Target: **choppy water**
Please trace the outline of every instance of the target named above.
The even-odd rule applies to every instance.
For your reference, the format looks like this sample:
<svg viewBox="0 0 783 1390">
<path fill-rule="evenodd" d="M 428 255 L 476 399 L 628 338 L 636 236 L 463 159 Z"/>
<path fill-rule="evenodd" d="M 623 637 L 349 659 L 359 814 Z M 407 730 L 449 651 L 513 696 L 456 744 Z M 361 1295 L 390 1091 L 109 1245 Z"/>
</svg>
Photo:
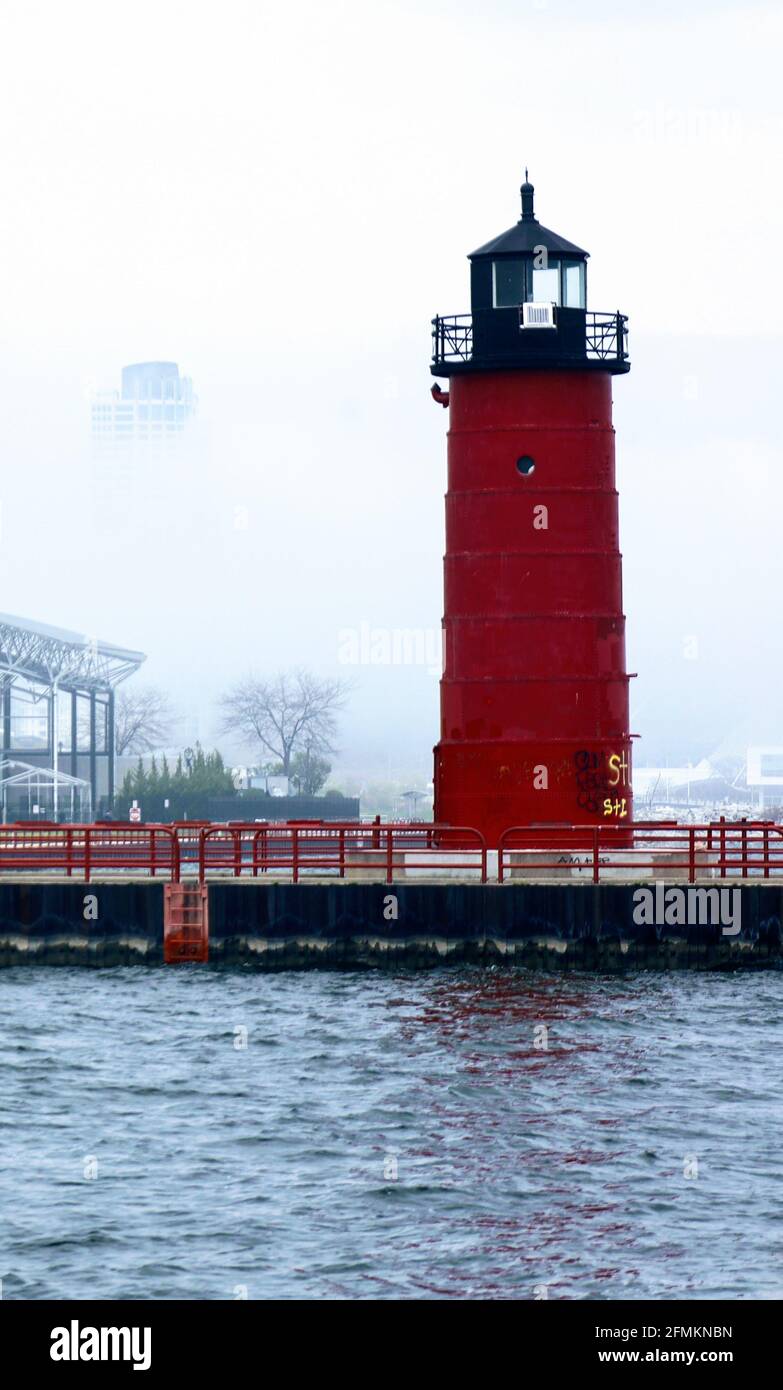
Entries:
<svg viewBox="0 0 783 1390">
<path fill-rule="evenodd" d="M 0 1273 L 6 1298 L 109 1298 L 358 1297 L 520 1297 L 583 1298 L 782 1297 L 783 1231 L 781 1070 L 783 974 L 549 978 L 511 970 L 448 969 L 419 974 L 280 974 L 182 967 L 104 971 L 25 968 L 0 971 L 2 1074 L 0 1121 Z M 534 1046 L 536 1026 L 548 1028 L 547 1050 Z"/>
</svg>

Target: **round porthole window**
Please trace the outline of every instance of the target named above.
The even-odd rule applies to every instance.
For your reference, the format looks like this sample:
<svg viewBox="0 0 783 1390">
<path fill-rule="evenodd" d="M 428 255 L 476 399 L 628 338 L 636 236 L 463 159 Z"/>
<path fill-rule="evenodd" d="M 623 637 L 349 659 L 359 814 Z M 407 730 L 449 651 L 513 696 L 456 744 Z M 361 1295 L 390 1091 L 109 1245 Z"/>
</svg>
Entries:
<svg viewBox="0 0 783 1390">
<path fill-rule="evenodd" d="M 526 455 L 519 458 L 516 465 L 518 472 L 524 476 L 528 476 L 534 472 L 535 468 L 535 463 L 532 457 Z"/>
</svg>

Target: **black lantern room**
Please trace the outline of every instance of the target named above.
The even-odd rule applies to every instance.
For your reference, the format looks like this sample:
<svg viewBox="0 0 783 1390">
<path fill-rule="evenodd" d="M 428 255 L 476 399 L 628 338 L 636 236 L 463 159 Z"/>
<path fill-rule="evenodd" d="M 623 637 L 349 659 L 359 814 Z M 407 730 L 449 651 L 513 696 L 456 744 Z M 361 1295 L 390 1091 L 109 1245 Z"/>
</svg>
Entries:
<svg viewBox="0 0 783 1390">
<path fill-rule="evenodd" d="M 433 375 L 446 377 L 456 372 L 522 367 L 559 369 L 595 367 L 613 373 L 629 371 L 626 318 L 618 313 L 596 313 L 587 310 L 587 252 L 539 223 L 534 213 L 534 189 L 526 175 L 521 191 L 522 215 L 515 225 L 471 253 L 471 314 L 433 319 Z"/>
</svg>

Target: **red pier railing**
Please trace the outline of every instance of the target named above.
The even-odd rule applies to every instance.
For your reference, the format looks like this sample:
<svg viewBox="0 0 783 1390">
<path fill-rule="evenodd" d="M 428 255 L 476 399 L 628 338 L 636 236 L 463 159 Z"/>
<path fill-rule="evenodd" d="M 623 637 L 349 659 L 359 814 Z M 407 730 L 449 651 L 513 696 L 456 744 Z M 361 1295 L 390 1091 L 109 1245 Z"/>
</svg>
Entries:
<svg viewBox="0 0 783 1390">
<path fill-rule="evenodd" d="M 764 877 L 783 872 L 783 827 L 770 822 L 721 821 L 687 826 L 672 822 L 637 822 L 626 826 L 604 825 L 556 827 L 544 830 L 539 827 L 511 827 L 501 835 L 498 850 L 498 880 L 501 884 L 511 873 L 515 878 L 559 876 L 572 871 L 589 870 L 593 882 L 634 874 L 681 877 L 692 883 L 699 877 Z"/>
<path fill-rule="evenodd" d="M 0 826 L 0 873 L 36 870 L 73 877 L 89 882 L 95 873 L 111 871 L 130 871 L 151 876 L 168 875 L 173 883 L 180 879 L 180 847 L 176 831 L 172 826 L 127 824 L 65 825 L 39 822 Z"/>
<path fill-rule="evenodd" d="M 494 859 L 478 829 L 421 823 L 227 823 L 54 825 L 38 822 L 0 826 L 0 875 L 39 872 L 90 882 L 95 875 L 106 873 L 167 878 L 171 883 L 218 878 L 282 878 L 297 883 L 308 876 L 393 882 L 397 878 L 473 877 L 484 883 L 495 878 Z M 783 827 L 770 821 L 719 821 L 696 825 L 652 821 L 618 825 L 519 826 L 504 831 L 497 850 L 497 882 L 573 877 L 599 882 L 609 879 L 647 877 L 686 879 L 768 878 L 783 873 Z"/>
<path fill-rule="evenodd" d="M 397 823 L 365 825 L 350 822 L 307 824 L 228 824 L 201 828 L 199 840 L 198 875 L 202 882 L 209 873 L 231 873 L 235 877 L 273 873 L 289 875 L 295 884 L 303 874 L 326 873 L 345 878 L 348 873 L 381 875 L 389 884 L 400 870 L 430 872 L 436 875 L 444 870 L 478 874 L 482 883 L 487 882 L 487 847 L 483 836 L 475 829 L 427 824 L 414 825 Z M 422 855 L 421 865 L 415 862 Z"/>
</svg>

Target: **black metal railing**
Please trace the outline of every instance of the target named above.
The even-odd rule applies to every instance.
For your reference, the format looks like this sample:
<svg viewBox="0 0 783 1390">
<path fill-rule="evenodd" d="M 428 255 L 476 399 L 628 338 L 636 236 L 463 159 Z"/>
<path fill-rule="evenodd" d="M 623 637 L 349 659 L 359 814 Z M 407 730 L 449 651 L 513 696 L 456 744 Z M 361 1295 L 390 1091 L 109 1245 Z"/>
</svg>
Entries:
<svg viewBox="0 0 783 1390">
<path fill-rule="evenodd" d="M 610 358 L 625 361 L 628 357 L 628 339 L 627 316 L 620 313 L 606 314 L 587 312 L 585 316 L 586 322 L 586 349 L 588 358 L 605 360 Z"/>
<path fill-rule="evenodd" d="M 603 313 L 587 311 L 585 315 L 585 357 L 591 361 L 617 361 L 624 362 L 628 360 L 628 317 L 620 313 Z M 437 366 L 471 362 L 473 358 L 473 320 L 470 314 L 438 316 L 432 320 L 433 365 Z M 569 351 L 568 356 L 580 361 L 582 355 Z"/>
<path fill-rule="evenodd" d="M 432 320 L 433 352 L 433 363 L 440 363 L 471 360 L 472 355 L 473 341 L 473 330 L 472 315 L 464 314 L 446 317 L 437 317 Z"/>
</svg>

